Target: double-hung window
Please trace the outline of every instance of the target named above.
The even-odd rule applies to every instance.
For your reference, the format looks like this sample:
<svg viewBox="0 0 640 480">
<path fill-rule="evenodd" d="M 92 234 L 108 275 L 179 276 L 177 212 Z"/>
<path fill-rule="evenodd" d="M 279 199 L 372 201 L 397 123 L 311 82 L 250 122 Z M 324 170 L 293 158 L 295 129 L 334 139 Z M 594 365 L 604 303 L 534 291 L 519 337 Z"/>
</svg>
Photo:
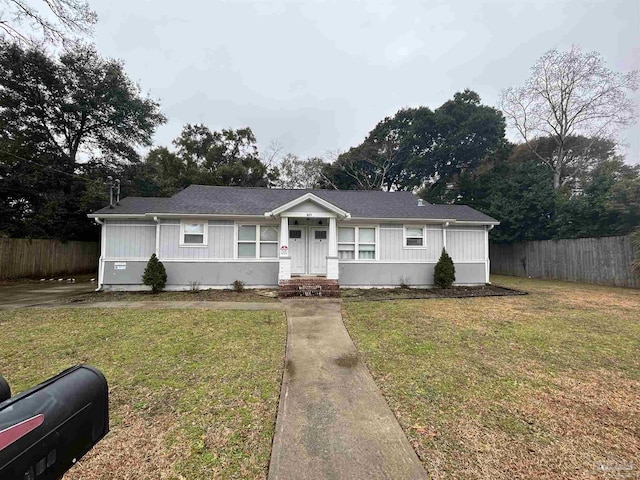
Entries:
<svg viewBox="0 0 640 480">
<path fill-rule="evenodd" d="M 424 247 L 425 244 L 424 233 L 425 235 L 424 228 L 420 226 L 404 226 L 404 246 L 417 248 Z"/>
<path fill-rule="evenodd" d="M 190 221 L 181 221 L 180 246 L 207 246 L 207 232 L 208 222 L 204 221 L 200 222 Z"/>
<path fill-rule="evenodd" d="M 342 260 L 376 260 L 376 229 L 372 227 L 342 227 L 338 229 L 338 258 Z"/>
<path fill-rule="evenodd" d="M 278 227 L 274 226 L 248 225 L 238 225 L 238 242 L 237 244 L 238 258 L 276 258 L 278 247 Z"/>
<path fill-rule="evenodd" d="M 348 260 L 357 258 L 356 257 L 355 227 L 346 227 L 342 228 L 338 228 L 338 258 L 344 260 Z"/>
</svg>

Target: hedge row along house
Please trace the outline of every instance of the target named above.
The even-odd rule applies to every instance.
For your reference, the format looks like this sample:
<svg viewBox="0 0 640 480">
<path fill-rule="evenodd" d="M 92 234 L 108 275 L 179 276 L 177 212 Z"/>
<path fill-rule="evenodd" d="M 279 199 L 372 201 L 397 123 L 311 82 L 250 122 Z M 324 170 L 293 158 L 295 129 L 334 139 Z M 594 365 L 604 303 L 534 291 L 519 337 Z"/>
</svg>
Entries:
<svg viewBox="0 0 640 480">
<path fill-rule="evenodd" d="M 229 288 L 237 279 L 250 288 L 282 286 L 300 283 L 309 277 L 316 284 L 356 287 L 392 287 L 404 284 L 419 287 L 433 286 L 433 270 L 444 247 L 455 262 L 457 285 L 481 285 L 489 282 L 488 232 L 499 221 L 467 206 L 428 204 L 409 192 L 314 190 L 295 190 L 192 185 L 169 198 L 127 197 L 118 205 L 101 209 L 89 215 L 102 225 L 99 287 L 108 290 L 146 290 L 141 278 L 148 259 L 154 252 L 167 268 L 167 290 L 185 290 L 196 284 L 201 288 Z"/>
</svg>

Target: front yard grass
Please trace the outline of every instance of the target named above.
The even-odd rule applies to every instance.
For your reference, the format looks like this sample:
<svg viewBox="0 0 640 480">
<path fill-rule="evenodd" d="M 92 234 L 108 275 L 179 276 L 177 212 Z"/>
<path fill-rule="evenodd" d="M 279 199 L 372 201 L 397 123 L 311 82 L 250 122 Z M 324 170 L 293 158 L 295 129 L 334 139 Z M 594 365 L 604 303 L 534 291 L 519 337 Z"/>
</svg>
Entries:
<svg viewBox="0 0 640 480">
<path fill-rule="evenodd" d="M 526 478 L 638 478 L 640 469 L 640 291 L 560 282 L 493 276 L 494 284 L 530 292 L 528 296 L 457 299 L 343 303 L 344 319 L 350 333 L 387 400 L 432 478 L 480 478 L 503 479 Z"/>
<path fill-rule="evenodd" d="M 0 313 L 0 372 L 7 378 L 15 394 L 77 363 L 88 363 L 102 370 L 109 382 L 111 433 L 66 475 L 64 479 L 145 479 L 266 478 L 283 369 L 286 331 L 284 316 L 278 312 L 175 310 L 24 309 Z"/>
</svg>

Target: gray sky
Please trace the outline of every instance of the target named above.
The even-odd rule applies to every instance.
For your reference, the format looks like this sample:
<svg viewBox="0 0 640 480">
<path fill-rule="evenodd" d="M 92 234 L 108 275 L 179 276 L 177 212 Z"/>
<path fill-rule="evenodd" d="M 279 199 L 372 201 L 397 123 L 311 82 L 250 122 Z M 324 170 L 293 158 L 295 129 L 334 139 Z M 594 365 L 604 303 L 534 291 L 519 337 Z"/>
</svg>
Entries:
<svg viewBox="0 0 640 480">
<path fill-rule="evenodd" d="M 360 143 L 377 122 L 402 107 L 424 105 L 434 109 L 465 87 L 477 91 L 485 104 L 496 105 L 500 89 L 524 83 L 535 60 L 551 48 L 567 49 L 573 44 L 602 53 L 610 68 L 624 72 L 640 68 L 640 2 L 636 0 L 525 0 L 373 1 L 295 2 L 227 0 L 223 1 L 95 0 L 90 2 L 100 15 L 94 39 L 102 55 L 124 59 L 129 76 L 140 83 L 144 91 L 161 101 L 162 110 L 170 121 L 155 134 L 156 145 L 168 145 L 186 123 L 204 123 L 212 129 L 249 126 L 257 136 L 261 150 L 274 141 L 280 142 L 286 151 L 303 156 L 322 155 L 329 150 L 345 150 Z M 640 126 L 622 132 L 629 146 L 626 151 L 628 163 L 640 163 Z M 634 97 L 640 105 L 640 93 Z"/>
</svg>

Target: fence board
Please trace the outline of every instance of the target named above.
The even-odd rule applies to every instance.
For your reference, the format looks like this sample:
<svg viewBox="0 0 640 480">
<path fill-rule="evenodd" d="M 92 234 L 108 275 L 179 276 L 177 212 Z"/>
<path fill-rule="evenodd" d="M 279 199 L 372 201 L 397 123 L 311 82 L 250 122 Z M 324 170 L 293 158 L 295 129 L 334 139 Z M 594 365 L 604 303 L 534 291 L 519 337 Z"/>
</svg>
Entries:
<svg viewBox="0 0 640 480">
<path fill-rule="evenodd" d="M 555 279 L 606 285 L 640 288 L 640 279 L 632 274 L 630 265 L 633 259 L 633 250 L 629 236 L 590 238 L 523 242 L 509 245 L 490 244 L 491 273 L 539 278 Z"/>
<path fill-rule="evenodd" d="M 75 241 L 63 242 L 47 239 L 26 239 L 0 238 L 0 278 L 5 279 L 27 277 L 52 276 L 56 275 L 85 273 L 95 271 L 97 267 L 99 252 L 98 242 L 81 242 Z"/>
</svg>

